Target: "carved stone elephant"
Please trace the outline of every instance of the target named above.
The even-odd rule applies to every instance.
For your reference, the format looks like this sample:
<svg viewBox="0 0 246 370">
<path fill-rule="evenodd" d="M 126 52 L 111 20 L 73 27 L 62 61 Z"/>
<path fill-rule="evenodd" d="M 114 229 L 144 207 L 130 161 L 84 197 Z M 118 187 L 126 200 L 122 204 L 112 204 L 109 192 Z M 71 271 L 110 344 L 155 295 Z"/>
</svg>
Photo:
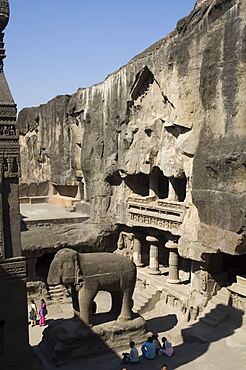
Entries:
<svg viewBox="0 0 246 370">
<path fill-rule="evenodd" d="M 65 248 L 57 252 L 50 266 L 47 281 L 49 285 L 54 285 L 62 283 L 66 285 L 70 285 L 72 289 L 73 308 L 80 318 L 85 324 L 90 325 L 91 320 L 92 303 L 99 290 L 110 291 L 112 298 L 112 311 L 116 312 L 118 316 L 118 320 L 130 320 L 132 317 L 132 308 L 133 304 L 132 297 L 136 281 L 136 266 L 131 260 L 121 255 L 103 252 L 104 253 L 79 253 L 69 248 Z"/>
</svg>

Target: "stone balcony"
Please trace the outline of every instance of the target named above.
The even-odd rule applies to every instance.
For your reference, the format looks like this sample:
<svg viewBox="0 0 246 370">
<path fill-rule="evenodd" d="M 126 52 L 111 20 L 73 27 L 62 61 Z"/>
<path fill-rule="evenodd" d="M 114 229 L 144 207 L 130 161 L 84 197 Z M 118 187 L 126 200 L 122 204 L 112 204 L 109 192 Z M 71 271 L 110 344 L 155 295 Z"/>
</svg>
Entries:
<svg viewBox="0 0 246 370">
<path fill-rule="evenodd" d="M 129 197 L 127 201 L 128 214 L 129 214 L 128 222 L 129 226 L 133 226 L 152 227 L 162 230 L 169 231 L 176 234 L 179 232 L 179 228 L 183 221 L 185 210 L 186 209 L 183 203 L 175 201 L 171 201 L 164 199 L 157 199 L 154 197 Z"/>
</svg>

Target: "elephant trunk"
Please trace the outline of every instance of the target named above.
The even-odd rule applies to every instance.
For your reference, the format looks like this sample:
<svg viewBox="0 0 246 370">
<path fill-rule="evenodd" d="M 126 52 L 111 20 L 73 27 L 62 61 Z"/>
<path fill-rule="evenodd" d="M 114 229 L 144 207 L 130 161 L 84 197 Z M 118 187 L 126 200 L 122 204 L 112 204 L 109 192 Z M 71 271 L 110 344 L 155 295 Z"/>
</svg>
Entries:
<svg viewBox="0 0 246 370">
<path fill-rule="evenodd" d="M 49 270 L 47 280 L 48 285 L 56 285 L 61 283 L 61 263 L 55 259 L 54 259 L 51 264 Z"/>
</svg>

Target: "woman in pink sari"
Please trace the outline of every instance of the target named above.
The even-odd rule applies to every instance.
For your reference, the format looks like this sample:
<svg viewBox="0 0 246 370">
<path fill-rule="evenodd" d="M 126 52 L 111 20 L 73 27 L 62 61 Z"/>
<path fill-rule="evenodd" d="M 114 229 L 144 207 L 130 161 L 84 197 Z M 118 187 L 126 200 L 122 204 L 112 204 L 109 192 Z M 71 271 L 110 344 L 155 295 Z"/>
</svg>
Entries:
<svg viewBox="0 0 246 370">
<path fill-rule="evenodd" d="M 45 318 L 45 317 L 47 313 L 46 304 L 44 300 L 45 299 L 41 299 L 41 307 L 39 311 L 40 320 L 39 321 L 39 325 L 42 326 L 46 325 Z"/>
<path fill-rule="evenodd" d="M 172 357 L 173 352 L 173 348 L 170 342 L 164 337 L 162 339 L 163 344 L 162 348 L 159 349 L 159 355 L 166 355 L 170 357 L 171 355 Z"/>
</svg>

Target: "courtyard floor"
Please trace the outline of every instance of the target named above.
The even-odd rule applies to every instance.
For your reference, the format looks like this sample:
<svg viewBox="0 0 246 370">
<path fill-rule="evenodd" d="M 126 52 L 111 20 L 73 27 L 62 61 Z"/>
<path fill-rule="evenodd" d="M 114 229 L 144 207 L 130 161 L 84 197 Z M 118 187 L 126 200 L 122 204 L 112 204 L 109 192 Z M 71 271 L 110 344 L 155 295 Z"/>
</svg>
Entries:
<svg viewBox="0 0 246 370">
<path fill-rule="evenodd" d="M 241 370 L 246 369 L 246 324 L 237 327 L 231 323 L 222 324 L 213 329 L 216 335 L 211 338 L 211 343 L 183 343 L 180 339 L 180 333 L 179 324 L 184 328 L 184 323 L 177 323 L 177 316 L 173 309 L 171 310 L 170 306 L 163 307 L 158 304 L 155 308 L 149 312 L 143 315 L 148 324 L 148 330 L 158 334 L 160 338 L 164 336 L 170 337 L 174 347 L 174 354 L 171 358 L 164 356 L 158 356 L 153 360 L 148 360 L 140 356 L 140 360 L 138 364 L 132 365 L 120 365 L 121 352 L 129 351 L 129 348 L 124 348 L 119 352 L 110 351 L 103 355 L 92 358 L 87 358 L 75 363 L 70 363 L 59 367 L 59 369 L 64 370 L 121 370 L 122 368 L 140 370 L 156 370 L 160 369 L 161 364 L 166 363 L 169 370 L 179 369 L 180 370 L 186 370 L 190 369 L 195 370 Z M 68 319 L 73 317 L 72 305 L 68 303 L 64 304 L 53 303 L 48 305 L 48 309 L 47 324 L 53 320 L 58 319 Z M 41 358 L 43 362 L 44 370 L 50 370 L 57 368 L 48 362 L 38 346 L 42 338 L 43 327 L 36 326 L 32 328 L 29 324 L 30 343 Z M 109 303 L 108 294 L 100 291 L 96 299 L 102 313 L 107 311 Z M 138 346 L 139 354 L 142 352 Z"/>
</svg>

